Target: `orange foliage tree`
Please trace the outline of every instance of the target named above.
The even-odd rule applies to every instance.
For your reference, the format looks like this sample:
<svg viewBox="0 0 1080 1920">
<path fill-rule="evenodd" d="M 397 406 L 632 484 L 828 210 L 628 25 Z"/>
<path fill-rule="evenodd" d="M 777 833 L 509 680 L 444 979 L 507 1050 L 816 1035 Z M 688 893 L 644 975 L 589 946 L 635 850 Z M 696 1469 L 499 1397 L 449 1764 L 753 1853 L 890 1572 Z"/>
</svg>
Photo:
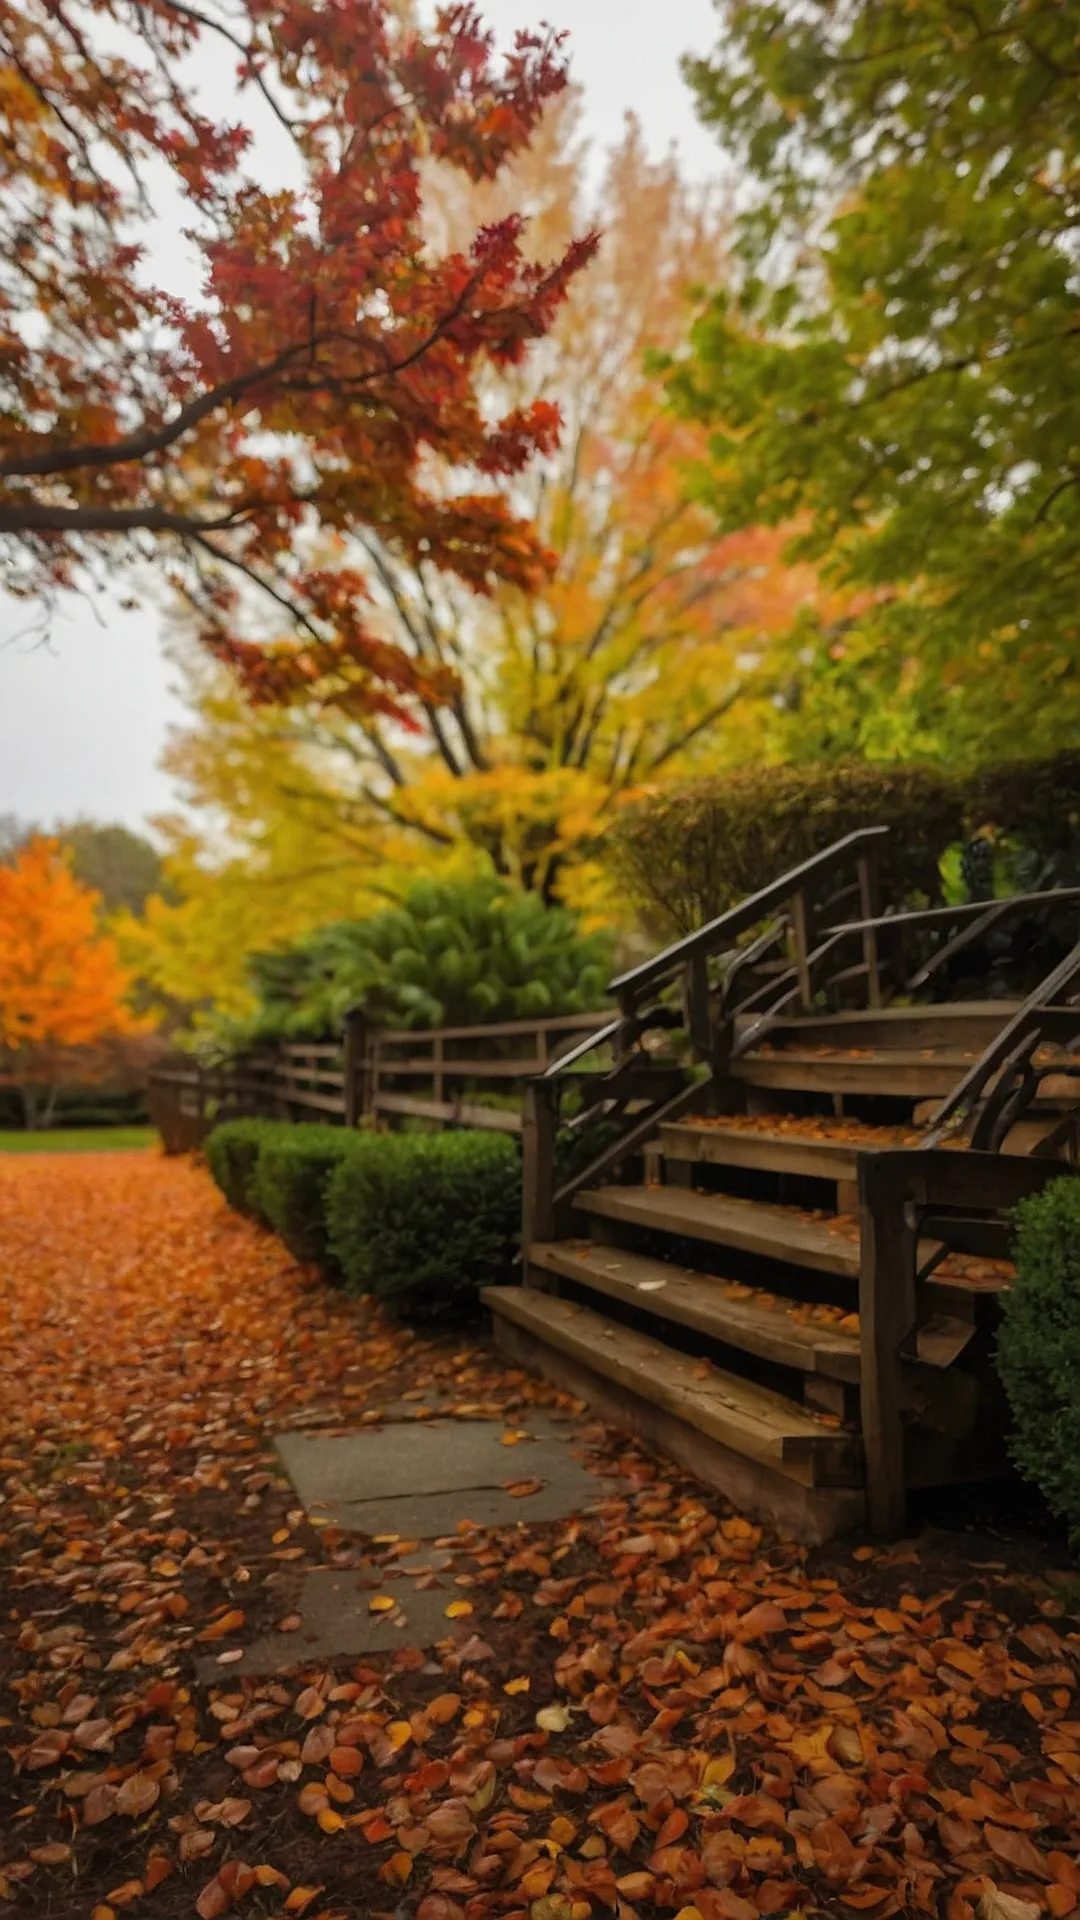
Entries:
<svg viewBox="0 0 1080 1920">
<path fill-rule="evenodd" d="M 431 559 L 482 592 L 498 577 L 531 587 L 545 570 L 543 547 L 497 483 L 555 445 L 559 411 L 543 397 L 492 412 L 477 374 L 518 364 L 547 330 L 594 239 L 572 238 L 544 262 L 526 256 L 516 207 L 443 249 L 431 247 L 422 168 L 431 159 L 471 180 L 491 179 L 528 143 L 543 106 L 567 81 L 557 35 L 523 32 L 500 62 L 472 4 L 445 4 L 421 30 L 390 0 L 206 0 L 198 8 L 175 0 L 0 0 L 0 304 L 5 316 L 0 363 L 0 550 L 6 549 L 8 588 L 36 600 L 125 565 L 131 581 L 155 558 L 196 611 L 201 639 L 259 701 L 308 700 L 401 715 L 414 698 L 442 699 L 449 682 L 372 629 L 365 567 L 326 559 L 327 547 L 360 530 Z M 147 243 L 152 202 L 162 185 L 177 191 L 203 287 L 184 299 L 157 282 Z M 240 119 L 209 116 L 191 82 L 190 56 L 236 62 Z M 271 122 L 292 183 L 268 189 L 250 162 L 257 115 Z M 454 489 L 429 485 L 432 459 L 454 469 Z"/>
<path fill-rule="evenodd" d="M 120 960 L 115 941 L 98 925 L 99 894 L 77 882 L 56 840 L 35 836 L 0 873 L 0 1062 L 5 1080 L 20 1091 L 28 1129 L 49 1125 L 59 1089 L 64 1080 L 95 1078 L 107 1047 L 145 1028 L 126 1003 L 132 980 Z"/>
</svg>

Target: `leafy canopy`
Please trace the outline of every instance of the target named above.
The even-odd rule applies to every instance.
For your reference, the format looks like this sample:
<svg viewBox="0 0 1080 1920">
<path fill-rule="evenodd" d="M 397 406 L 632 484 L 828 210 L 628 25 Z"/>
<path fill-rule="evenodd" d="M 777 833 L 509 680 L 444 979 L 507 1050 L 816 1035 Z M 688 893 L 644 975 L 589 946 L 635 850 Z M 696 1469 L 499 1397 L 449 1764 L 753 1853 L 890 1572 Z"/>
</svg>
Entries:
<svg viewBox="0 0 1080 1920">
<path fill-rule="evenodd" d="M 0 1067 L 23 1092 L 29 1123 L 33 1123 L 34 1105 L 30 1090 L 70 1077 L 90 1049 L 139 1031 L 146 1024 L 136 1019 L 126 1001 L 132 982 L 119 957 L 115 941 L 99 927 L 100 896 L 76 880 L 57 842 L 39 836 L 27 843 L 9 863 L 0 865 Z"/>
<path fill-rule="evenodd" d="M 411 695 L 444 698 L 451 682 L 376 633 L 367 614 L 368 581 L 347 541 L 358 527 L 434 560 L 481 591 L 499 576 L 528 587 L 543 573 L 543 549 L 495 485 L 556 443 L 559 416 L 548 402 L 492 411 L 481 377 L 486 368 L 516 365 L 545 332 L 595 240 L 570 241 L 546 264 L 526 258 L 516 211 L 445 250 L 429 245 L 422 169 L 432 159 L 473 179 L 491 178 L 528 142 L 544 104 L 566 84 L 556 35 L 523 32 L 502 64 L 470 3 L 444 5 L 421 31 L 386 0 L 211 0 L 196 9 L 177 0 L 0 1 L 0 299 L 7 319 L 0 368 L 0 534 L 11 588 L 33 600 L 154 558 L 195 610 L 201 639 L 261 702 L 305 697 L 355 711 L 398 711 Z M 153 196 L 164 182 L 180 199 L 201 291 L 185 298 L 158 283 L 149 251 Z M 189 81 L 194 54 L 233 63 L 251 112 L 245 124 L 205 113 Z M 272 189 L 258 181 L 252 132 L 260 117 L 289 157 L 290 185 Z"/>
<path fill-rule="evenodd" d="M 693 314 L 692 289 L 726 274 L 729 216 L 721 198 L 689 186 L 672 157 L 653 163 L 631 121 L 597 184 L 585 165 L 574 90 L 550 102 L 532 141 L 497 181 L 475 183 L 443 167 L 426 177 L 440 245 L 528 205 L 530 245 L 559 254 L 573 233 L 597 224 L 602 243 L 534 355 L 497 375 L 500 407 L 557 399 L 565 422 L 558 451 L 531 468 L 516 490 L 556 559 L 552 573 L 532 596 L 506 581 L 480 596 L 429 559 L 364 535 L 380 631 L 418 662 L 449 664 L 459 678 L 452 701 L 419 714 L 419 731 L 407 737 L 377 716 L 296 703 L 288 713 L 251 709 L 215 667 L 188 645 L 179 653 L 192 719 L 169 751 L 169 766 L 197 820 L 214 823 L 201 848 L 185 837 L 168 863 L 179 904 L 153 912 L 148 968 L 198 1000 L 207 982 L 236 1005 L 241 954 L 332 918 L 360 918 L 380 889 L 398 897 L 417 868 L 451 877 L 492 867 L 510 881 L 597 917 L 618 918 L 622 906 L 602 859 L 606 835 L 627 793 L 753 756 L 760 748 L 773 638 L 807 602 L 831 618 L 836 606 L 808 568 L 781 565 L 782 532 L 770 528 L 719 538 L 709 512 L 685 498 L 682 463 L 705 452 L 704 433 L 664 412 L 662 380 L 645 365 L 649 350 L 677 347 Z"/>
<path fill-rule="evenodd" d="M 149 898 L 158 895 L 166 884 L 161 856 L 150 840 L 119 823 L 103 823 L 84 816 L 56 825 L 52 835 L 63 850 L 76 880 L 100 894 L 102 911 L 108 915 L 125 912 L 140 916 Z M 0 859 L 10 859 L 41 834 L 41 829 L 10 814 L 0 816 Z"/>
<path fill-rule="evenodd" d="M 563 909 L 545 907 L 539 897 L 509 888 L 491 876 L 461 882 L 418 881 L 408 890 L 402 904 L 361 921 L 334 923 L 290 945 L 252 956 L 249 967 L 258 1007 L 250 1023 L 225 1029 L 234 1043 L 286 1036 L 335 1036 L 349 1010 L 361 1007 L 374 1025 L 424 1028 L 544 1017 L 583 1011 L 602 1005 L 611 952 L 606 936 L 583 934 L 575 916 Z"/>
<path fill-rule="evenodd" d="M 1074 738 L 1080 707 L 1077 599 L 1080 544 L 1080 344 L 1077 239 L 1080 228 L 1080 51 L 1076 5 L 1050 0 L 867 0 L 722 0 L 719 50 L 686 68 L 704 119 L 715 127 L 747 183 L 737 288 L 721 290 L 695 330 L 692 355 L 672 380 L 678 405 L 713 428 L 712 460 L 701 486 L 725 528 L 800 520 L 797 551 L 867 597 L 858 616 L 795 665 L 793 740 L 809 753 L 862 751 L 898 758 L 936 745 L 972 754 L 1005 745 L 1052 750 Z"/>
</svg>

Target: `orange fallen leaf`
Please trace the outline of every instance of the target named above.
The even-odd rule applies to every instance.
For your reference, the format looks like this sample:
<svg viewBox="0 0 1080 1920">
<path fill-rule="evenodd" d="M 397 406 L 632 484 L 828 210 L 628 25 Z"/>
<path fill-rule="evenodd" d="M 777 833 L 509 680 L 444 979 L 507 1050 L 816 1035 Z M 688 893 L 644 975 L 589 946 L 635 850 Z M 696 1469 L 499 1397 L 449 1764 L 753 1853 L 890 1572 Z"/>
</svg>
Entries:
<svg viewBox="0 0 1080 1920">
<path fill-rule="evenodd" d="M 195 1636 L 202 1642 L 213 1642 L 235 1631 L 244 1625 L 245 1619 L 244 1611 L 237 1609 L 230 1609 Z"/>
</svg>

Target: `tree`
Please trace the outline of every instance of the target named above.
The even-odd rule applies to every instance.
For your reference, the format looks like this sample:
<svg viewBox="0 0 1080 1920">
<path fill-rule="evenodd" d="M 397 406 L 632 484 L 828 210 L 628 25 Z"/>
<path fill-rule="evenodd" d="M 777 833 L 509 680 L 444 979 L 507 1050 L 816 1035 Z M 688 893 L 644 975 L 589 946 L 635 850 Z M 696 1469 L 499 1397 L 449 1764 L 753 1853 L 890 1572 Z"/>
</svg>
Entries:
<svg viewBox="0 0 1080 1920">
<path fill-rule="evenodd" d="M 125 1002 L 132 982 L 121 962 L 114 939 L 101 931 L 98 920 L 99 896 L 76 880 L 57 841 L 38 836 L 25 845 L 10 864 L 0 865 L 0 1068 L 21 1094 L 27 1128 L 48 1126 L 61 1082 L 93 1074 L 100 1049 L 142 1029 Z"/>
<path fill-rule="evenodd" d="M 545 264 L 525 257 L 522 219 L 513 210 L 448 251 L 430 246 L 422 174 L 429 158 L 472 179 L 493 178 L 528 142 L 544 104 L 566 84 L 557 35 L 521 34 L 501 67 L 470 3 L 446 5 L 420 32 L 386 0 L 204 0 L 77 0 L 68 8 L 50 0 L 0 1 L 0 298 L 8 319 L 0 364 L 0 539 L 8 551 L 8 588 L 35 600 L 121 568 L 132 578 L 152 558 L 195 611 L 202 644 L 234 671 L 249 697 L 402 714 L 411 699 L 442 700 L 453 684 L 377 634 L 368 617 L 368 578 L 340 549 L 357 529 L 433 561 L 482 592 L 498 577 L 529 587 L 544 572 L 543 548 L 497 484 L 555 445 L 558 411 L 545 400 L 493 414 L 477 381 L 486 368 L 516 366 L 547 331 L 594 238 L 573 240 Z M 237 81 L 291 148 L 295 185 L 272 191 L 250 169 L 251 126 L 208 118 L 186 80 L 184 63 L 197 50 L 236 61 Z M 182 299 L 154 282 L 146 253 L 151 195 L 164 175 L 179 192 L 204 282 L 199 299 Z"/>
<path fill-rule="evenodd" d="M 713 194 L 691 191 L 671 159 L 653 164 L 632 121 L 591 201 L 572 95 L 549 106 L 535 139 L 498 184 L 475 187 L 437 171 L 427 189 L 441 244 L 480 220 L 500 221 L 506 204 L 524 205 L 546 248 L 561 250 L 567 235 L 594 221 L 604 232 L 599 251 L 528 366 L 498 375 L 494 404 L 529 409 L 538 389 L 559 402 L 565 425 L 561 444 L 515 491 L 557 557 L 553 575 L 531 596 L 506 583 L 479 597 L 435 564 L 364 534 L 380 630 L 424 671 L 453 671 L 458 685 L 447 704 L 422 708 L 419 733 L 407 737 L 379 716 L 325 708 L 252 713 L 204 662 L 186 662 L 196 723 L 167 757 L 191 803 L 243 852 L 228 881 L 236 905 L 245 866 L 269 911 L 336 876 L 341 889 L 398 884 L 401 868 L 457 866 L 463 852 L 523 887 L 594 911 L 611 907 L 597 855 L 615 812 L 627 792 L 756 752 L 767 707 L 769 634 L 802 603 L 823 604 L 812 570 L 777 565 L 784 535 L 770 530 L 718 540 L 711 518 L 684 495 L 683 464 L 705 452 L 704 435 L 664 412 L 662 382 L 645 364 L 648 351 L 676 345 L 686 334 L 693 286 L 724 271 L 729 216 Z M 186 846 L 179 890 L 206 893 L 206 861 L 196 867 Z"/>
<path fill-rule="evenodd" d="M 792 636 L 794 742 L 807 751 L 976 754 L 1055 749 L 1074 740 L 1080 712 L 1080 335 L 1076 252 L 1080 225 L 1080 13 L 1072 0 L 853 0 L 723 0 L 717 54 L 687 66 L 703 117 L 716 128 L 745 180 L 738 283 L 721 288 L 694 330 L 693 353 L 671 381 L 682 416 L 712 429 L 711 465 L 698 490 L 726 529 L 799 519 L 792 555 L 823 565 L 834 582 L 866 594 L 858 616 L 837 631 Z"/>
<path fill-rule="evenodd" d="M 118 823 L 101 823 L 82 817 L 70 822 L 57 824 L 52 835 L 66 852 L 75 879 L 99 894 L 103 913 L 109 915 L 123 910 L 139 916 L 151 896 L 160 894 L 165 882 L 161 855 L 149 839 Z M 11 860 L 42 832 L 40 828 L 20 820 L 15 814 L 0 815 L 0 860 Z"/>
</svg>

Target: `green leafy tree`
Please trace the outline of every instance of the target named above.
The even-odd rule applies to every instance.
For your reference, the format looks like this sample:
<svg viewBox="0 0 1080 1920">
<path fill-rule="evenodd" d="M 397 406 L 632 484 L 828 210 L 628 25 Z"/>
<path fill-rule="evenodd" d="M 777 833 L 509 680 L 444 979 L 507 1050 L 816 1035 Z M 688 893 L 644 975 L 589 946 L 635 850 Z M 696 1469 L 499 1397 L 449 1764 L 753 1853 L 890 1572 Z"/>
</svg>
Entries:
<svg viewBox="0 0 1080 1920">
<path fill-rule="evenodd" d="M 364 920 L 335 922 L 298 941 L 251 957 L 251 981 L 259 1005 L 253 1019 L 221 1030 L 232 1045 L 283 1037 L 335 1035 L 349 1009 L 362 1007 L 375 1025 L 423 1028 L 545 1017 L 591 1009 L 601 1005 L 611 957 L 607 936 L 584 933 L 574 913 L 545 906 L 537 894 L 516 891 L 492 876 L 460 881 L 414 883 L 401 904 Z"/>
<path fill-rule="evenodd" d="M 829 633 L 792 630 L 788 746 L 809 754 L 863 752 L 896 759 L 929 750 L 972 757 L 993 750 L 1052 750 L 1075 739 L 1080 700 L 1080 11 L 1074 0 L 781 0 L 720 0 L 722 34 L 716 55 L 686 66 L 703 118 L 715 127 L 745 179 L 737 276 L 711 303 L 672 382 L 677 404 L 714 428 L 710 466 L 700 485 L 727 530 L 763 520 L 798 524 L 794 553 L 823 564 L 835 582 L 862 595 L 857 611 Z"/>
<path fill-rule="evenodd" d="M 103 823 L 84 817 L 58 824 L 49 832 L 67 851 L 70 868 L 79 883 L 96 891 L 106 915 L 122 911 L 141 916 L 150 897 L 161 892 L 165 884 L 162 858 L 149 839 L 118 823 Z M 12 813 L 0 814 L 0 863 L 8 864 L 44 830 Z"/>
</svg>

